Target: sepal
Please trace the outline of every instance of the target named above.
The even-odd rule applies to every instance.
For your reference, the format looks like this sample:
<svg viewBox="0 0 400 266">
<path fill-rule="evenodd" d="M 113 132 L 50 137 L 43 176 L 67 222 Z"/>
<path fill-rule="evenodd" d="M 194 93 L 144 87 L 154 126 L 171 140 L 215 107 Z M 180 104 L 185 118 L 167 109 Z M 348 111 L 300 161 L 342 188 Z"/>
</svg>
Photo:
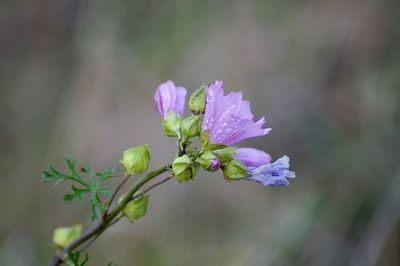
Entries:
<svg viewBox="0 0 400 266">
<path fill-rule="evenodd" d="M 233 180 L 242 179 L 248 176 L 249 176 L 248 170 L 245 165 L 241 162 L 237 160 L 232 160 L 222 167 L 223 171 L 223 174 L 226 180 L 230 181 Z"/>
<path fill-rule="evenodd" d="M 211 151 L 216 155 L 216 156 L 219 160 L 221 164 L 225 164 L 232 160 L 236 152 L 236 148 L 234 147 L 226 147 L 224 148 Z"/>
<path fill-rule="evenodd" d="M 177 157 L 172 164 L 172 170 L 174 174 L 178 182 L 187 181 L 193 178 L 197 171 L 197 165 L 195 165 L 193 161 L 190 159 L 188 155 L 182 155 L 184 156 Z"/>
<path fill-rule="evenodd" d="M 181 124 L 181 131 L 183 135 L 190 138 L 191 137 L 199 136 L 201 131 L 201 120 L 202 122 L 201 116 L 197 115 L 193 115 L 195 116 L 191 116 L 183 120 Z"/>
<path fill-rule="evenodd" d="M 180 133 L 180 127 L 182 120 L 182 119 L 179 115 L 175 113 L 170 111 L 167 115 L 165 119 L 162 120 L 163 129 L 166 136 L 171 137 L 179 137 Z"/>
<path fill-rule="evenodd" d="M 132 222 L 146 215 L 148 203 L 148 195 L 143 195 L 143 194 L 138 197 L 139 198 L 134 199 L 128 203 L 125 207 L 123 211 L 124 215 Z"/>
<path fill-rule="evenodd" d="M 196 159 L 196 163 L 198 163 L 204 170 L 211 171 L 215 171 L 219 169 L 220 165 L 220 163 L 216 156 L 210 151 L 205 151 Z"/>
</svg>

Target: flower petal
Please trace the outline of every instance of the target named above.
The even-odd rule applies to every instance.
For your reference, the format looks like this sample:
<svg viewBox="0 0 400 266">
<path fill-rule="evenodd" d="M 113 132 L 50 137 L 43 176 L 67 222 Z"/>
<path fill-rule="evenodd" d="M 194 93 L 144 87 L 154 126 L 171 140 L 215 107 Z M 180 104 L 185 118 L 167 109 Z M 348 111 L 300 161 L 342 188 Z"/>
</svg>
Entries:
<svg viewBox="0 0 400 266">
<path fill-rule="evenodd" d="M 185 103 L 185 99 L 187 92 L 185 88 L 181 87 L 177 87 L 176 90 L 176 99 L 174 109 L 178 115 L 183 116 L 184 112 Z"/>
<path fill-rule="evenodd" d="M 202 130 L 204 131 L 208 130 L 213 127 L 214 124 L 217 111 L 217 105 L 221 100 L 223 96 L 223 82 L 221 81 L 215 81 L 215 83 L 208 86 L 206 92 L 206 108 L 203 120 Z"/>
<path fill-rule="evenodd" d="M 267 177 L 263 176 L 259 175 L 261 176 L 254 176 L 250 178 L 250 179 L 263 185 L 264 186 L 287 186 L 289 185 L 289 181 L 286 178 L 270 176 L 266 178 Z"/>
<path fill-rule="evenodd" d="M 237 150 L 236 148 L 236 153 L 234 156 L 235 159 L 242 161 L 245 165 L 247 167 L 258 167 L 263 165 L 268 164 L 271 162 L 271 156 L 265 152 L 257 149 L 251 148 L 238 148 Z"/>
<path fill-rule="evenodd" d="M 258 182 L 265 186 L 285 186 L 290 184 L 287 178 L 295 178 L 295 172 L 289 170 L 289 157 L 285 155 L 277 160 L 273 163 L 266 164 L 256 168 L 249 168 L 251 175 L 248 179 L 253 181 Z"/>
</svg>

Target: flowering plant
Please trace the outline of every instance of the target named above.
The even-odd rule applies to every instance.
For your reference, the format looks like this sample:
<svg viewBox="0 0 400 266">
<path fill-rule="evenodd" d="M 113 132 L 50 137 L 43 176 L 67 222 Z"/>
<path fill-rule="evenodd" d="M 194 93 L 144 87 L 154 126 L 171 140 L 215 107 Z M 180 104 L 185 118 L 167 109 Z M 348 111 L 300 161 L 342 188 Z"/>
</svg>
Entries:
<svg viewBox="0 0 400 266">
<path fill-rule="evenodd" d="M 125 177 L 115 190 L 111 193 L 108 187 L 104 186 L 104 182 L 117 175 L 117 171 L 111 167 L 99 172 L 93 170 L 88 164 L 77 171 L 75 160 L 69 157 L 65 157 L 70 173 L 64 173 L 51 166 L 43 172 L 42 182 L 53 182 L 57 185 L 69 180 L 74 183 L 71 187 L 71 193 L 65 194 L 63 200 L 67 202 L 77 201 L 84 202 L 88 197 L 90 206 L 92 220 L 99 220 L 93 227 L 82 233 L 82 226 L 78 225 L 56 228 L 53 234 L 53 243 L 57 249 L 57 253 L 54 257 L 50 265 L 59 265 L 65 262 L 70 265 L 79 266 L 85 265 L 89 258 L 87 254 L 82 258 L 81 253 L 99 236 L 110 227 L 125 217 L 131 221 L 136 220 L 146 215 L 149 191 L 173 178 L 180 182 L 185 182 L 193 179 L 199 168 L 212 172 L 221 170 L 226 181 L 247 180 L 257 182 L 265 186 L 285 186 L 289 184 L 288 179 L 295 177 L 295 173 L 289 170 L 289 159 L 286 155 L 273 162 L 271 156 L 263 151 L 251 148 L 232 146 L 243 140 L 267 135 L 271 129 L 263 127 L 265 123 L 264 117 L 255 122 L 249 101 L 243 100 L 242 92 L 234 92 L 224 95 L 223 81 L 217 81 L 206 86 L 202 86 L 192 94 L 189 100 L 189 108 L 192 114 L 184 119 L 185 100 L 187 92 L 185 88 L 176 86 L 172 81 L 167 81 L 157 87 L 154 97 L 156 108 L 160 115 L 165 136 L 177 138 L 177 153 L 175 159 L 170 163 L 150 172 L 139 180 L 115 203 L 115 200 L 121 189 L 131 176 L 141 174 L 147 171 L 151 157 L 148 144 L 125 150 L 120 161 L 125 169 Z M 170 174 L 165 178 L 155 182 L 156 178 L 165 173 Z M 194 145 L 193 138 L 199 138 L 199 145 Z"/>
</svg>

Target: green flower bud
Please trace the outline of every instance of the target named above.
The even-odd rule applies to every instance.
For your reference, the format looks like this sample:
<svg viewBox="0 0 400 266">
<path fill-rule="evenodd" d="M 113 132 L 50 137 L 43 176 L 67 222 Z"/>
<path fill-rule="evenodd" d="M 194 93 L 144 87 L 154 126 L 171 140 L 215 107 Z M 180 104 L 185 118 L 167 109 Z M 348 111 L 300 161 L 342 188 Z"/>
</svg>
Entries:
<svg viewBox="0 0 400 266">
<path fill-rule="evenodd" d="M 163 127 L 164 132 L 166 136 L 171 137 L 179 137 L 179 133 L 181 121 L 182 121 L 181 117 L 177 114 L 172 112 L 168 112 L 167 117 L 167 118 L 162 121 Z"/>
<path fill-rule="evenodd" d="M 211 159 L 212 160 L 217 158 L 216 157 L 211 151 L 204 151 L 196 160 L 196 161 L 204 170 L 208 170 L 212 163 Z"/>
<path fill-rule="evenodd" d="M 193 114 L 201 114 L 205 112 L 206 101 L 206 97 L 205 92 L 206 87 L 207 86 L 203 85 L 192 94 L 189 100 L 189 107 Z"/>
<path fill-rule="evenodd" d="M 226 148 L 215 150 L 213 150 L 213 154 L 215 154 L 219 160 L 221 164 L 225 164 L 232 160 L 233 158 L 233 156 L 236 152 L 236 148 L 234 147 L 226 147 Z"/>
<path fill-rule="evenodd" d="M 197 115 L 193 116 L 191 116 L 183 120 L 181 126 L 181 131 L 184 136 L 189 137 L 194 137 L 200 135 L 201 129 L 201 123 L 202 121 L 201 116 Z"/>
<path fill-rule="evenodd" d="M 191 163 L 191 161 L 188 155 L 184 155 L 180 157 L 177 157 L 174 161 L 172 165 L 173 172 L 175 176 L 176 176 L 182 173 L 185 169 L 189 167 Z"/>
<path fill-rule="evenodd" d="M 147 210 L 148 202 L 148 196 L 146 195 L 142 195 L 137 198 L 129 202 L 125 207 L 123 211 L 124 214 L 131 222 L 138 219 L 142 217 L 146 214 Z"/>
<path fill-rule="evenodd" d="M 151 159 L 150 153 L 147 144 L 141 146 L 130 149 L 124 151 L 123 155 L 123 159 L 119 161 L 124 165 L 124 166 L 126 170 L 126 175 L 137 174 L 143 173 L 144 172 L 148 169 L 149 163 Z"/>
<path fill-rule="evenodd" d="M 59 227 L 54 230 L 53 235 L 53 243 L 58 247 L 63 249 L 66 247 L 76 239 L 79 237 L 82 231 L 82 226 L 80 225 L 74 225 L 70 227 Z"/>
<path fill-rule="evenodd" d="M 174 175 L 179 182 L 191 180 L 197 171 L 197 166 L 193 164 L 192 160 L 186 155 L 184 155 L 180 157 L 177 157 L 174 161 L 172 165 L 172 170 L 174 174 Z"/>
<path fill-rule="evenodd" d="M 248 174 L 248 170 L 245 165 L 241 162 L 237 160 L 230 160 L 223 168 L 223 174 L 226 180 L 231 181 L 229 180 L 241 179 L 246 177 L 250 174 Z"/>
</svg>

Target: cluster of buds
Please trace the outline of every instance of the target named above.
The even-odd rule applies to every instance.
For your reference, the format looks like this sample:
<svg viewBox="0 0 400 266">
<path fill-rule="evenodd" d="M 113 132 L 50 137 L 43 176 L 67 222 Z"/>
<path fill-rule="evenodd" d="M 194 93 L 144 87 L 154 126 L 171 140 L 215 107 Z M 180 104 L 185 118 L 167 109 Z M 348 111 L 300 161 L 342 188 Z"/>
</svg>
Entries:
<svg viewBox="0 0 400 266">
<path fill-rule="evenodd" d="M 93 171 L 89 165 L 80 169 L 88 178 L 82 177 L 76 167 L 75 160 L 70 157 L 65 157 L 71 174 L 60 172 L 53 165 L 43 172 L 42 178 L 43 182 L 53 182 L 60 184 L 67 180 L 75 182 L 71 187 L 72 192 L 64 195 L 64 201 L 69 203 L 74 200 L 84 201 L 83 195 L 90 197 L 90 207 L 92 220 L 99 218 L 99 211 L 102 219 L 96 226 L 82 234 L 82 226 L 60 227 L 55 230 L 53 236 L 53 242 L 56 247 L 63 250 L 59 255 L 55 256 L 51 265 L 59 265 L 66 259 L 74 265 L 83 265 L 89 260 L 87 256 L 79 263 L 80 251 L 72 252 L 86 242 L 84 249 L 110 226 L 119 221 L 122 217 L 126 217 L 132 222 L 142 217 L 146 214 L 148 203 L 148 191 L 174 177 L 179 182 L 185 182 L 193 179 L 200 168 L 210 172 L 222 171 L 224 177 L 226 181 L 243 180 L 250 180 L 266 186 L 284 186 L 289 185 L 288 179 L 295 177 L 295 173 L 289 170 L 289 158 L 285 155 L 273 162 L 271 156 L 265 152 L 257 149 L 246 147 L 237 147 L 236 144 L 246 139 L 264 136 L 270 132 L 271 128 L 264 128 L 265 118 L 254 121 L 250 103 L 242 98 L 242 92 L 234 92 L 224 95 L 223 82 L 218 80 L 211 84 L 202 86 L 191 95 L 188 103 L 191 115 L 184 117 L 185 104 L 187 92 L 185 88 L 176 86 L 172 81 L 167 81 L 157 87 L 154 97 L 156 108 L 160 115 L 163 129 L 166 136 L 177 138 L 177 154 L 172 162 L 148 173 L 134 184 L 129 191 L 120 197 L 115 207 L 111 208 L 116 195 L 130 176 L 143 173 L 148 170 L 151 157 L 148 145 L 146 144 L 124 151 L 121 163 L 125 169 L 125 178 L 112 194 L 107 187 L 103 186 L 103 182 L 114 176 L 116 172 L 115 168 L 110 167 L 101 172 Z M 144 191 L 140 190 L 143 186 L 165 172 L 173 172 L 170 176 L 148 187 Z M 104 202 L 99 195 L 106 195 L 110 197 L 109 201 Z"/>
<path fill-rule="evenodd" d="M 284 156 L 272 163 L 270 155 L 263 151 L 252 148 L 239 148 L 234 145 L 243 140 L 250 138 L 264 136 L 270 132 L 271 128 L 263 128 L 265 121 L 264 117 L 254 122 L 249 102 L 243 99 L 241 92 L 232 92 L 224 96 L 223 81 L 217 81 L 211 84 L 202 86 L 191 95 L 189 101 L 190 116 L 184 118 L 185 100 L 187 93 L 185 88 L 176 86 L 172 81 L 168 81 L 158 86 L 154 96 L 157 110 L 161 116 L 163 128 L 166 136 L 177 138 L 178 148 L 178 154 L 172 164 L 172 170 L 176 179 L 180 182 L 191 180 L 195 175 L 200 167 L 207 171 L 213 171 L 222 170 L 224 178 L 229 181 L 242 179 L 254 181 L 266 186 L 283 186 L 289 184 L 288 178 L 295 178 L 295 173 L 289 170 L 289 157 Z M 194 141 L 197 137 L 198 141 Z"/>
</svg>

